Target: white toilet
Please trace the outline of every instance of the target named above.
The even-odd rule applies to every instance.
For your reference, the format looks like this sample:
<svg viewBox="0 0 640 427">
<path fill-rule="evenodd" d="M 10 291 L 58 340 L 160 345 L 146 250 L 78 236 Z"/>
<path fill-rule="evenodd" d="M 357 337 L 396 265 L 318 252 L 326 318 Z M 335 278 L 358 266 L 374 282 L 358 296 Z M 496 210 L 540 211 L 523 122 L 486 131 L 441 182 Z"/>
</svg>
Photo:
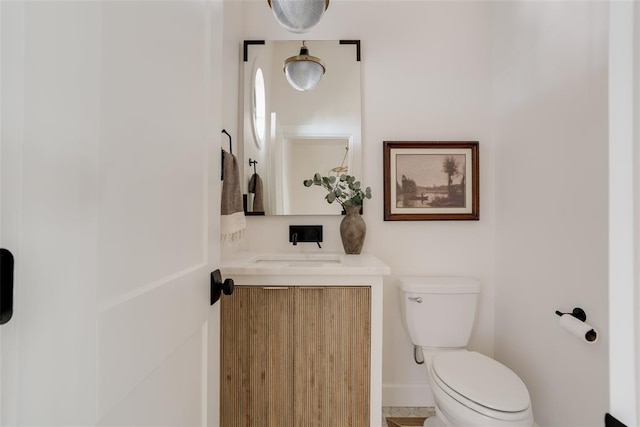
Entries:
<svg viewBox="0 0 640 427">
<path fill-rule="evenodd" d="M 399 280 L 402 293 L 402 307 L 406 327 L 413 343 L 422 349 L 429 382 L 436 402 L 436 416 L 426 419 L 424 426 L 429 427 L 451 426 L 460 427 L 489 426 L 494 427 L 535 427 L 528 390 L 520 378 L 510 369 L 498 362 L 477 352 L 466 350 L 474 322 L 480 285 L 477 280 L 465 277 L 404 277 Z"/>
</svg>

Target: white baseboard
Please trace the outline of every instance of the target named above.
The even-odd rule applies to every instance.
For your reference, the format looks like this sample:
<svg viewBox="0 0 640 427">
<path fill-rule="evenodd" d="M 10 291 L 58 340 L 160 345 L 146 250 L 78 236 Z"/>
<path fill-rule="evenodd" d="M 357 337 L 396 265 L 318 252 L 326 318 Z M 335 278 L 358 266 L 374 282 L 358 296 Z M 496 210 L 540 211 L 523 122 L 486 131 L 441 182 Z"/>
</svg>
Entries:
<svg viewBox="0 0 640 427">
<path fill-rule="evenodd" d="M 432 393 L 428 384 L 383 384 L 382 397 L 382 406 L 402 407 L 433 407 L 435 404 Z"/>
</svg>

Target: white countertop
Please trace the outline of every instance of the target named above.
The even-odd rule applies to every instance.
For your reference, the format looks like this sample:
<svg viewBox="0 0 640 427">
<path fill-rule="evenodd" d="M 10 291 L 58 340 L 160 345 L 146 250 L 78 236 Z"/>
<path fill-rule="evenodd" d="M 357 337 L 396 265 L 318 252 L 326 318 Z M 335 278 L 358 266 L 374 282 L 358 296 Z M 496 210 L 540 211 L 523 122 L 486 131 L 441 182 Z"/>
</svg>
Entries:
<svg viewBox="0 0 640 427">
<path fill-rule="evenodd" d="M 369 254 L 348 255 L 343 253 L 327 253 L 323 252 L 313 253 L 296 252 L 288 253 L 266 253 L 244 252 L 235 254 L 227 259 L 223 259 L 221 269 L 225 275 L 262 275 L 331 276 L 335 275 L 350 276 L 390 275 L 390 267 L 374 256 Z"/>
</svg>

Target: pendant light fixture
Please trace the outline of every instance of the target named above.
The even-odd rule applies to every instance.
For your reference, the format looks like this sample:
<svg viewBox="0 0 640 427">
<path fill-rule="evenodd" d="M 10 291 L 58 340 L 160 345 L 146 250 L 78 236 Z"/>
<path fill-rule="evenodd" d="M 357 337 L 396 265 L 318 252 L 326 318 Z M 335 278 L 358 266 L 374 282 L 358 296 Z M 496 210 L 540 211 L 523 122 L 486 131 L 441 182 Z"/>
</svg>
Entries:
<svg viewBox="0 0 640 427">
<path fill-rule="evenodd" d="M 308 31 L 319 22 L 325 10 L 328 8 L 330 0 L 266 0 L 279 24 L 289 31 L 295 33 L 303 33 Z"/>
<path fill-rule="evenodd" d="M 326 70 L 324 63 L 318 58 L 309 55 L 309 51 L 305 44 L 304 40 L 299 55 L 287 58 L 284 63 L 284 72 L 287 80 L 292 87 L 299 91 L 306 91 L 314 89 L 318 84 L 322 78 Z"/>
</svg>

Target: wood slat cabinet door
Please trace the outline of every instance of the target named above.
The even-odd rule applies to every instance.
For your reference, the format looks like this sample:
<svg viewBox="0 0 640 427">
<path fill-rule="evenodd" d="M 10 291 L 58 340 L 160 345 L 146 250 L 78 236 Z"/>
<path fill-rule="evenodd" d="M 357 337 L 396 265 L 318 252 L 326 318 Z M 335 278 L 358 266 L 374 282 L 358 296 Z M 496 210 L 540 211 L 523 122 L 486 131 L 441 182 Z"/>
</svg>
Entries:
<svg viewBox="0 0 640 427">
<path fill-rule="evenodd" d="M 222 298 L 221 333 L 222 350 L 221 389 L 221 425 L 227 427 L 269 427 L 292 426 L 315 427 L 370 427 L 370 375 L 371 291 L 369 287 L 307 287 L 267 288 L 237 286 L 231 298 Z"/>
<path fill-rule="evenodd" d="M 370 427 L 370 317 L 371 293 L 369 287 L 329 287 L 317 288 L 297 287 L 296 291 L 294 371 L 295 421 L 290 425 L 310 427 Z"/>
<path fill-rule="evenodd" d="M 293 359 L 294 327 L 293 323 L 294 297 L 293 288 L 268 288 L 236 286 L 232 297 L 221 298 L 221 426 L 228 427 L 288 426 L 293 416 Z"/>
</svg>

